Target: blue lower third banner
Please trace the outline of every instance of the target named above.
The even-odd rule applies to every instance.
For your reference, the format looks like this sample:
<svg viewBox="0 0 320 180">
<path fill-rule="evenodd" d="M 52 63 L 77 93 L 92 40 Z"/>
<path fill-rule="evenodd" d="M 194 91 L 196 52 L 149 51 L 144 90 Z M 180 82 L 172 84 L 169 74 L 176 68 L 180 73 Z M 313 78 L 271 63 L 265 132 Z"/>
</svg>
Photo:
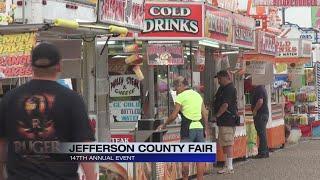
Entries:
<svg viewBox="0 0 320 180">
<path fill-rule="evenodd" d="M 55 161 L 72 162 L 215 162 L 216 160 L 216 154 L 208 153 L 204 153 L 198 154 L 194 153 L 176 154 L 153 154 L 150 153 L 146 154 L 50 154 L 51 158 Z"/>
</svg>

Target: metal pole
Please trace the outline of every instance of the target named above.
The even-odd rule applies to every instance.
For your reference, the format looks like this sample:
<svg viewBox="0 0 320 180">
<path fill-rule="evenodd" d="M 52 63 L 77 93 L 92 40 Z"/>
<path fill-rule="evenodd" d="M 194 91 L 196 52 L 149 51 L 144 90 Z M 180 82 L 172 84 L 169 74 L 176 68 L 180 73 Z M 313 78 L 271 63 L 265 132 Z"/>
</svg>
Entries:
<svg viewBox="0 0 320 180">
<path fill-rule="evenodd" d="M 190 63 L 191 75 L 191 83 L 190 84 L 192 88 L 193 86 L 193 70 L 192 55 L 192 43 L 190 40 L 189 44 L 190 42 L 189 47 L 189 54 L 190 52 L 189 59 Z"/>
<path fill-rule="evenodd" d="M 212 49 L 211 49 L 207 47 L 205 49 L 205 67 L 204 74 L 205 72 L 205 77 L 204 81 L 206 85 L 205 88 L 205 104 L 212 108 L 211 105 L 212 105 L 214 89 L 213 78 L 216 72 L 215 73 L 215 69 L 214 60 L 212 54 L 213 54 Z"/>
<path fill-rule="evenodd" d="M 23 3 L 22 12 L 22 23 L 25 24 L 26 23 L 25 20 L 25 0 L 23 0 L 22 3 Z M 30 1 L 30 3 L 31 3 L 31 2 Z"/>
<path fill-rule="evenodd" d="M 284 26 L 285 22 L 285 10 L 286 10 L 283 6 L 282 11 L 282 23 Z"/>
<path fill-rule="evenodd" d="M 109 115 L 109 85 L 108 64 L 108 45 L 101 55 L 100 56 L 101 51 L 100 48 L 96 48 L 96 53 L 95 74 L 95 82 L 96 86 L 95 93 L 96 105 L 96 109 L 98 121 L 98 138 L 100 142 L 110 142 L 111 140 L 111 134 L 110 127 L 111 127 Z"/>
<path fill-rule="evenodd" d="M 167 95 L 168 99 L 167 97 L 168 105 L 168 117 L 170 114 L 170 97 L 169 99 L 170 95 L 170 80 L 169 76 L 170 70 L 170 68 L 167 64 L 167 87 L 168 91 Z"/>
</svg>

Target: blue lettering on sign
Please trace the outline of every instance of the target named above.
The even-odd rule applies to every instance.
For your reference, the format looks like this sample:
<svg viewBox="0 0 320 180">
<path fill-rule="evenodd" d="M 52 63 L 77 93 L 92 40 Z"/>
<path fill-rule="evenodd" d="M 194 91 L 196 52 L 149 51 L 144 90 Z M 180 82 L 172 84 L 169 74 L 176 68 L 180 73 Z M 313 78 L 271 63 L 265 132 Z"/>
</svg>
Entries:
<svg viewBox="0 0 320 180">
<path fill-rule="evenodd" d="M 123 121 L 137 121 L 138 120 L 138 116 L 122 116 L 121 119 Z"/>
</svg>

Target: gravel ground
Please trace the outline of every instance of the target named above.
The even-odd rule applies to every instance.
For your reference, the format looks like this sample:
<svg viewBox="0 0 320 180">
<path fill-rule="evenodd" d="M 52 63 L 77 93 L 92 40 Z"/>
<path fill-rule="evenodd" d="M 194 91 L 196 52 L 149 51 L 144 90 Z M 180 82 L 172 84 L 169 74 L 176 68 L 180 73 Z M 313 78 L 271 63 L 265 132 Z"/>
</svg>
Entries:
<svg viewBox="0 0 320 180">
<path fill-rule="evenodd" d="M 310 140 L 306 141 L 303 141 L 296 145 L 287 146 L 283 149 L 271 153 L 269 159 L 252 159 L 250 158 L 246 161 L 239 162 L 234 164 L 235 173 L 230 175 L 219 175 L 215 172 L 219 169 L 217 168 L 214 169 L 214 173 L 205 177 L 205 180 L 212 180 L 210 179 L 219 180 L 262 180 L 320 180 L 320 140 Z"/>
</svg>

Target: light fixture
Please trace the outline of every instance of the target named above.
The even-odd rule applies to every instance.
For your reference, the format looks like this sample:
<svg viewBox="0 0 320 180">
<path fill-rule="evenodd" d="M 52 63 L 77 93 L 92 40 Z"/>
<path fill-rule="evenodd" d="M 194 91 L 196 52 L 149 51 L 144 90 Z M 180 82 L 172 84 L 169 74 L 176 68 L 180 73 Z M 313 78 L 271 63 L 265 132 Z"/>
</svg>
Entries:
<svg viewBox="0 0 320 180">
<path fill-rule="evenodd" d="M 224 52 L 220 53 L 223 55 L 232 54 L 239 54 L 239 51 L 230 51 L 228 52 Z"/>
<path fill-rule="evenodd" d="M 220 46 L 218 45 L 220 44 L 214 41 L 206 40 L 200 40 L 199 43 L 199 45 L 207 46 L 215 48 L 219 48 Z"/>
<path fill-rule="evenodd" d="M 104 45 L 106 41 L 97 41 L 97 45 Z M 111 45 L 116 44 L 116 41 L 108 41 L 108 45 Z"/>
<path fill-rule="evenodd" d="M 179 44 L 182 42 L 180 41 L 148 41 L 149 44 Z"/>
</svg>

